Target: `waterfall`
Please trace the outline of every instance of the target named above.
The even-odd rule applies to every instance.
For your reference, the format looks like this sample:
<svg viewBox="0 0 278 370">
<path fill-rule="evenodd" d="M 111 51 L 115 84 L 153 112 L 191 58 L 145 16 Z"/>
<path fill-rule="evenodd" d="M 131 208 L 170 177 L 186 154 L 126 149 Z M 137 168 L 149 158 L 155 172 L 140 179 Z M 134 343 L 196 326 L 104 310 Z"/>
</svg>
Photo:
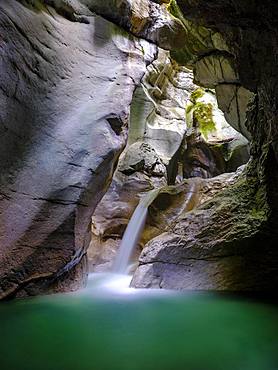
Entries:
<svg viewBox="0 0 278 370">
<path fill-rule="evenodd" d="M 113 268 L 112 272 L 119 274 L 126 274 L 128 271 L 128 266 L 132 253 L 135 249 L 140 239 L 142 233 L 144 229 L 147 216 L 148 212 L 148 208 L 160 193 L 167 192 L 170 194 L 177 186 L 167 186 L 161 188 L 152 190 L 146 194 L 142 197 L 133 214 L 128 224 L 126 229 L 118 252 L 116 258 Z M 180 214 L 190 211 L 195 206 L 198 199 L 200 179 L 192 179 L 187 181 L 189 188 L 186 194 L 185 203 L 183 208 Z"/>
<path fill-rule="evenodd" d="M 146 220 L 149 206 L 157 196 L 160 193 L 161 189 L 156 189 L 149 192 L 141 199 L 134 212 L 130 220 L 126 229 L 113 267 L 113 272 L 121 274 L 127 273 L 128 266 L 130 258 L 132 253 L 135 249 L 139 240 L 145 225 Z"/>
</svg>

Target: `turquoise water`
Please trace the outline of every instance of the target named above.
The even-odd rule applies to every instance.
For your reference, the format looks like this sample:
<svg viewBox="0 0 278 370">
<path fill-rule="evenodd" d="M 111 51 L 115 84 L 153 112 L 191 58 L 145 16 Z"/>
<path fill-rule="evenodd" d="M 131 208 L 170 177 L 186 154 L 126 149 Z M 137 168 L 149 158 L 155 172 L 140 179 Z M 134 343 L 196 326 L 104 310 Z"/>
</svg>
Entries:
<svg viewBox="0 0 278 370">
<path fill-rule="evenodd" d="M 181 369 L 196 370 L 271 370 L 278 369 L 278 309 L 273 305 L 208 294 L 176 294 L 165 292 L 161 294 L 155 291 L 136 291 L 125 289 L 101 289 L 94 280 L 88 289 L 77 294 L 59 295 L 4 303 L 0 304 L 0 370 L 20 369 L 25 370 L 115 370 Z"/>
</svg>

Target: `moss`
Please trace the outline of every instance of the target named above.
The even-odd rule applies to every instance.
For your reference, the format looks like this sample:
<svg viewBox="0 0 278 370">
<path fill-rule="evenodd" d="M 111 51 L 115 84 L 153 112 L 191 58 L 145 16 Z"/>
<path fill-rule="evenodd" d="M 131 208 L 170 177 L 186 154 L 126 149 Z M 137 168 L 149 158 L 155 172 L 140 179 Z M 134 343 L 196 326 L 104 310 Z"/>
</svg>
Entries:
<svg viewBox="0 0 278 370">
<path fill-rule="evenodd" d="M 216 206 L 218 212 L 222 209 L 226 210 L 227 215 L 230 211 L 233 217 L 237 215 L 239 223 L 242 217 L 249 226 L 260 225 L 267 221 L 269 214 L 269 207 L 266 196 L 266 189 L 264 185 L 259 185 L 256 178 L 252 178 L 246 177 L 243 173 L 234 184 L 223 190 L 211 200 L 207 202 L 200 207 L 202 209 L 211 209 Z"/>
<path fill-rule="evenodd" d="M 186 114 L 190 114 L 188 113 L 192 112 L 193 109 L 195 105 L 193 103 L 189 102 L 186 107 Z"/>
<path fill-rule="evenodd" d="M 187 105 L 186 110 L 186 115 L 192 114 L 193 118 L 202 135 L 207 139 L 210 132 L 216 131 L 216 127 L 213 118 L 213 105 L 210 103 L 206 103 L 197 101 L 204 96 L 205 92 L 203 88 L 198 88 L 192 92 L 190 97 L 190 101 Z M 189 121 L 188 116 L 186 121 Z"/>
<path fill-rule="evenodd" d="M 195 120 L 197 121 L 199 129 L 201 133 L 206 139 L 208 138 L 208 134 L 216 130 L 215 124 L 213 120 L 213 116 L 212 111 L 213 113 L 213 107 L 211 103 L 206 104 L 204 103 L 199 102 L 195 104 L 194 111 L 193 115 Z"/>
<path fill-rule="evenodd" d="M 202 88 L 199 88 L 195 90 L 191 93 L 190 99 L 194 105 L 195 104 L 196 104 L 198 99 L 204 96 L 205 92 Z"/>
<path fill-rule="evenodd" d="M 182 14 L 176 2 L 176 0 L 170 0 L 166 7 L 166 8 L 170 14 L 177 18 L 181 18 Z"/>
<path fill-rule="evenodd" d="M 267 220 L 267 215 L 265 211 L 263 210 L 259 210 L 256 208 L 252 208 L 250 214 L 250 216 L 252 219 L 261 220 L 262 222 Z"/>
<path fill-rule="evenodd" d="M 27 7 L 35 11 L 40 12 L 41 12 L 46 9 L 44 4 L 39 0 L 31 0 L 27 1 L 25 0 L 25 1 L 23 0 L 22 3 Z"/>
</svg>

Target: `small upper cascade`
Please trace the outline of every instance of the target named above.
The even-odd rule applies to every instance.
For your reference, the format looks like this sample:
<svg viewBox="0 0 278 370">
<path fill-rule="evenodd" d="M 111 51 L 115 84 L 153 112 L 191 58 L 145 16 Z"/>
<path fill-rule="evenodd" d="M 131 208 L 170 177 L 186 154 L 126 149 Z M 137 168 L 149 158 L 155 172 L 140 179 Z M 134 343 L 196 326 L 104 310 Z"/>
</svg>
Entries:
<svg viewBox="0 0 278 370">
<path fill-rule="evenodd" d="M 113 268 L 113 272 L 121 274 L 127 273 L 129 261 L 132 253 L 136 247 L 141 235 L 144 228 L 148 212 L 148 208 L 150 205 L 158 195 L 161 189 L 154 189 L 146 194 L 141 200 L 135 210 L 129 222 L 123 237 Z"/>
</svg>

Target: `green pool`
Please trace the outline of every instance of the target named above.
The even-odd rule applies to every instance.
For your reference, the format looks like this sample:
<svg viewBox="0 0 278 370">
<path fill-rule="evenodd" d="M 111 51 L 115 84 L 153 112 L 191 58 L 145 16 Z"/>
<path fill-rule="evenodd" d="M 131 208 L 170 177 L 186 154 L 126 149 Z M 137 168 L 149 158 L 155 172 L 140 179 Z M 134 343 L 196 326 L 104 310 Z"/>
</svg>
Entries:
<svg viewBox="0 0 278 370">
<path fill-rule="evenodd" d="M 275 305 L 210 294 L 176 294 L 165 292 L 161 294 L 155 291 L 101 290 L 92 287 L 77 294 L 59 295 L 4 303 L 0 304 L 0 370 L 7 370 L 125 370 L 171 369 L 205 370 L 278 370 L 278 311 Z"/>
</svg>

